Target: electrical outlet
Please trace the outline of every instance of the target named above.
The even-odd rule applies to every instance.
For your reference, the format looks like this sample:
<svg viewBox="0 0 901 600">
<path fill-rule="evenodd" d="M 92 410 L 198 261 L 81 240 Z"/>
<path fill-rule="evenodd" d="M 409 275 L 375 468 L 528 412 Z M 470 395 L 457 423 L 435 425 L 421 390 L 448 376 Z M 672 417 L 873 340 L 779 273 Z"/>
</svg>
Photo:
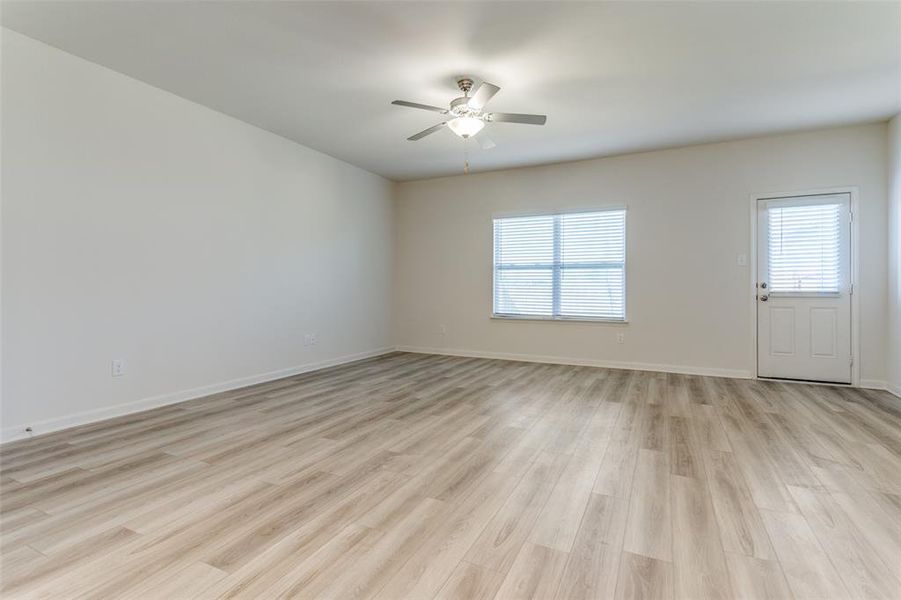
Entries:
<svg viewBox="0 0 901 600">
<path fill-rule="evenodd" d="M 444 324 L 440 324 L 438 330 L 439 328 L 439 334 L 444 335 L 448 334 L 447 333 L 447 326 Z"/>
<path fill-rule="evenodd" d="M 748 258 L 746 254 L 741 254 L 737 255 L 737 265 L 740 266 L 747 266 L 748 264 Z"/>
<path fill-rule="evenodd" d="M 310 334 L 310 344 L 313 345 L 317 345 L 318 343 L 318 334 L 316 333 L 312 333 L 314 334 Z"/>
<path fill-rule="evenodd" d="M 126 371 L 126 361 L 123 359 L 115 359 L 111 361 L 111 377 L 119 377 L 125 375 Z"/>
<path fill-rule="evenodd" d="M 617 343 L 619 344 L 623 344 L 624 342 L 624 333 L 617 333 L 616 338 Z"/>
<path fill-rule="evenodd" d="M 303 345 L 306 346 L 311 346 L 312 344 L 312 334 L 304 334 L 303 341 Z"/>
</svg>

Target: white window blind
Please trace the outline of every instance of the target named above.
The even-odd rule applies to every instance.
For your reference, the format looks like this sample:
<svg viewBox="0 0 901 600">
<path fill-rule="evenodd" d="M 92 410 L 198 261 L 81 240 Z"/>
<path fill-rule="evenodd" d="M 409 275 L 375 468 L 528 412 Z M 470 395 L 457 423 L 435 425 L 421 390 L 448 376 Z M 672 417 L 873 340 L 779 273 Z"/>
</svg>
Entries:
<svg viewBox="0 0 901 600">
<path fill-rule="evenodd" d="M 498 316 L 520 316 L 541 318 L 625 320 L 625 209 L 594 212 L 494 219 L 494 313 Z"/>
<path fill-rule="evenodd" d="M 769 233 L 768 245 L 769 279 L 768 284 L 771 292 L 839 292 L 842 283 L 840 266 L 841 256 L 840 247 L 841 205 L 837 204 L 768 207 Z"/>
</svg>

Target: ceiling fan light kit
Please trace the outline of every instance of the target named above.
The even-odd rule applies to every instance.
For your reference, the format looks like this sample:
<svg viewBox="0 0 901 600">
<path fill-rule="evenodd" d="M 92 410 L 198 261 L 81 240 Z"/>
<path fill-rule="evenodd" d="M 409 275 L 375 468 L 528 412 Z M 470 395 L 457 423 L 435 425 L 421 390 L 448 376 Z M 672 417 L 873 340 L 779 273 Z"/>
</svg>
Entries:
<svg viewBox="0 0 901 600">
<path fill-rule="evenodd" d="M 450 120 L 437 124 L 406 139 L 416 141 L 447 126 L 453 133 L 464 139 L 477 135 L 489 122 L 502 122 L 541 125 L 546 124 L 546 115 L 483 112 L 484 107 L 501 88 L 487 82 L 482 83 L 470 97 L 473 81 L 469 78 L 461 78 L 456 83 L 464 95 L 451 101 L 448 109 L 395 99 L 392 104 L 436 112 L 451 116 Z M 494 143 L 488 140 L 482 147 L 493 147 Z"/>
<path fill-rule="evenodd" d="M 461 116 L 447 121 L 447 125 L 452 132 L 464 139 L 476 134 L 484 128 L 485 122 L 479 118 L 471 116 Z"/>
</svg>

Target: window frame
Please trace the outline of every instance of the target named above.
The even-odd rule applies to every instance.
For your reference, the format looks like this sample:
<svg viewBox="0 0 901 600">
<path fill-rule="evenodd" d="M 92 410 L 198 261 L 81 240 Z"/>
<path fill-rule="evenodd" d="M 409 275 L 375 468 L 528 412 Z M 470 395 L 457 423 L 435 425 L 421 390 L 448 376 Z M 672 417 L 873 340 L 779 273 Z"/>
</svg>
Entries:
<svg viewBox="0 0 901 600">
<path fill-rule="evenodd" d="M 829 205 L 840 205 L 845 201 L 840 197 L 844 194 L 816 194 L 804 199 L 805 196 L 777 198 L 765 200 L 765 211 L 774 208 Z M 808 291 L 786 290 L 769 290 L 768 295 L 774 298 L 834 298 L 839 297 L 846 293 L 851 294 L 850 290 L 853 279 L 853 263 L 849 273 L 849 282 L 844 283 L 835 291 Z M 836 197 L 831 201 L 825 201 L 822 199 Z M 853 218 L 851 225 L 853 231 Z M 853 208 L 850 212 L 853 216 Z M 767 218 L 769 219 L 769 211 Z"/>
<path fill-rule="evenodd" d="M 624 205 L 608 205 L 601 207 L 586 207 L 574 209 L 547 211 L 527 211 L 496 213 L 491 215 L 491 245 L 492 263 L 491 286 L 491 309 L 490 318 L 495 320 L 514 321 L 573 322 L 620 324 L 629 324 L 628 296 L 628 207 Z M 541 217 L 598 213 L 614 211 L 623 211 L 623 318 L 607 318 L 584 316 L 551 316 L 507 314 L 494 312 L 497 268 L 496 259 L 495 220 L 522 217 Z M 555 273 L 560 269 L 553 269 L 555 294 L 559 284 Z M 553 241 L 555 248 L 559 245 L 560 241 L 556 233 Z"/>
</svg>

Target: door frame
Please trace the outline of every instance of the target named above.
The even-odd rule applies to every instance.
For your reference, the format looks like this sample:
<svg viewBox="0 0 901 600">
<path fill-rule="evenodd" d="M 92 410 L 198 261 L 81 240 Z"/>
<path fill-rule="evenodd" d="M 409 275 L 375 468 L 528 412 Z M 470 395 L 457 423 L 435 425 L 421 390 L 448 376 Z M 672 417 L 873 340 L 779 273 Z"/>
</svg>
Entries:
<svg viewBox="0 0 901 600">
<path fill-rule="evenodd" d="M 850 235 L 851 271 L 850 275 L 852 288 L 851 299 L 851 386 L 860 387 L 859 295 L 860 291 L 858 281 L 859 266 L 858 235 L 859 221 L 860 217 L 858 199 L 859 189 L 855 186 L 837 187 L 751 194 L 749 199 L 750 217 L 750 250 L 748 259 L 749 271 L 751 338 L 750 357 L 752 366 L 751 379 L 769 379 L 758 375 L 758 339 L 757 260 L 757 236 L 758 202 L 764 200 L 834 194 L 848 194 L 850 199 L 850 209 L 852 214 Z M 779 381 L 791 381 L 779 379 Z"/>
</svg>

